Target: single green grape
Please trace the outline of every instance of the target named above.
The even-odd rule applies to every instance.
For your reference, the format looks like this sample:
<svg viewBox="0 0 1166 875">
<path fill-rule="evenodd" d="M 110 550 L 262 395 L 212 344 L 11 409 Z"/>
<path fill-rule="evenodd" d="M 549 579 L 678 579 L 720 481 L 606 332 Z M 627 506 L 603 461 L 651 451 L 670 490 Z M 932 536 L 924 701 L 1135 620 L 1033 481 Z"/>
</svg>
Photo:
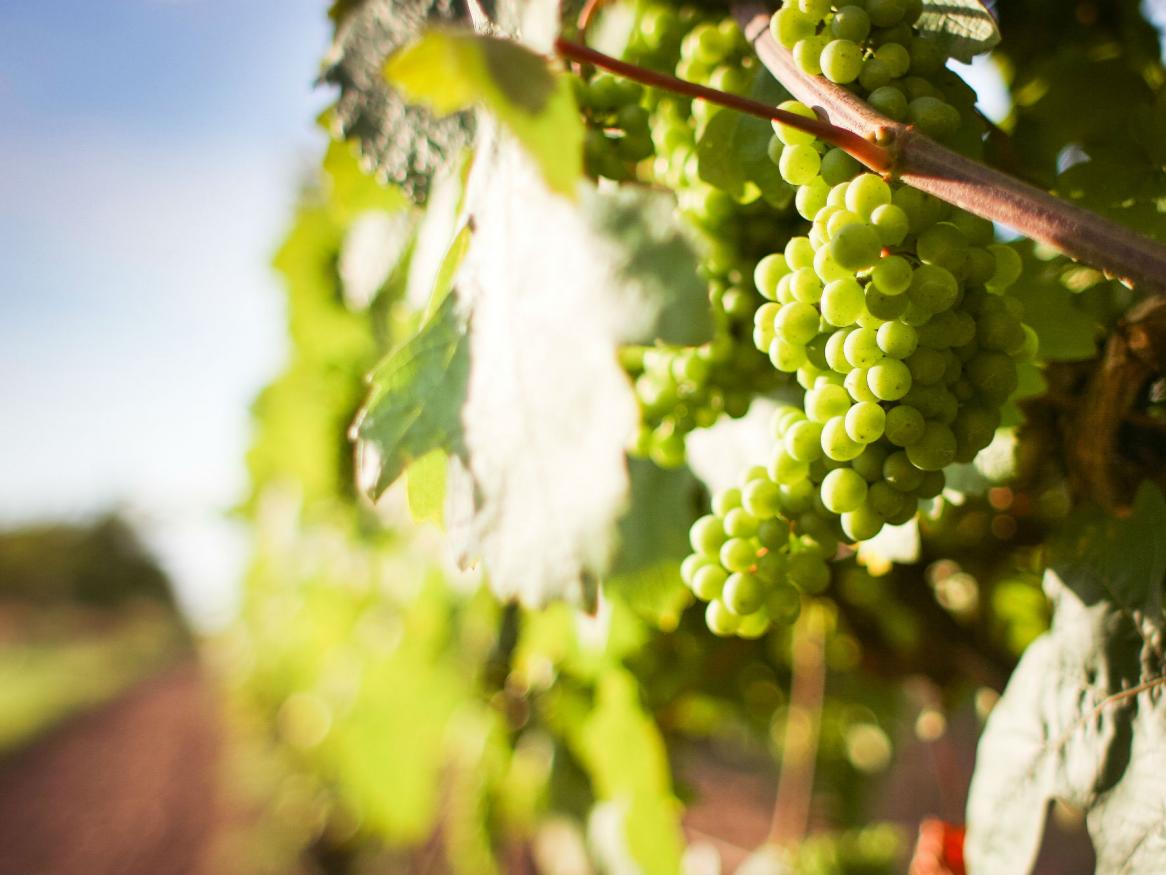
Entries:
<svg viewBox="0 0 1166 875">
<path fill-rule="evenodd" d="M 903 362 L 893 358 L 884 358 L 870 368 L 867 377 L 868 385 L 875 396 L 882 401 L 895 401 L 905 396 L 910 390 L 912 386 L 911 370 Z"/>
<path fill-rule="evenodd" d="M 821 293 L 820 305 L 822 318 L 832 325 L 840 328 L 852 325 L 862 312 L 864 307 L 864 296 L 862 286 L 850 275 L 829 283 Z"/>
<path fill-rule="evenodd" d="M 719 558 L 722 566 L 732 572 L 748 571 L 756 559 L 756 548 L 747 538 L 732 538 L 724 542 L 719 552 Z"/>
<path fill-rule="evenodd" d="M 740 625 L 740 618 L 735 615 L 719 600 L 709 601 L 705 614 L 706 625 L 713 634 L 722 637 L 732 636 Z"/>
<path fill-rule="evenodd" d="M 841 462 L 850 461 L 856 457 L 863 451 L 864 445 L 852 439 L 846 430 L 846 418 L 842 416 L 836 416 L 827 421 L 823 426 L 821 441 L 823 451 L 826 457 L 832 460 Z"/>
<path fill-rule="evenodd" d="M 809 145 L 813 143 L 815 139 L 813 134 L 790 126 L 774 120 L 773 127 L 776 135 L 786 146 Z M 778 109 L 810 119 L 817 119 L 816 114 L 813 109 L 796 100 L 788 100 L 778 104 Z"/>
<path fill-rule="evenodd" d="M 821 495 L 823 503 L 832 513 L 840 514 L 855 510 L 863 504 L 867 496 L 867 482 L 851 468 L 839 468 L 828 473 L 821 485 Z"/>
<path fill-rule="evenodd" d="M 730 612 L 740 617 L 750 614 L 759 609 L 763 605 L 765 594 L 765 589 L 760 580 L 754 575 L 747 572 L 738 572 L 729 576 L 724 585 L 721 596 L 721 600 Z"/>
<path fill-rule="evenodd" d="M 871 21 L 864 9 L 857 5 L 845 5 L 836 11 L 831 22 L 830 31 L 837 40 L 846 40 L 856 44 L 862 42 L 870 32 Z"/>
<path fill-rule="evenodd" d="M 878 260 L 882 248 L 882 244 L 875 230 L 860 221 L 839 224 L 837 230 L 831 229 L 831 255 L 836 263 L 850 270 L 859 270 L 870 267 Z M 831 225 L 844 213 L 839 213 L 831 218 Z"/>
<path fill-rule="evenodd" d="M 924 479 L 924 472 L 911 463 L 905 451 L 897 451 L 889 455 L 884 463 L 883 475 L 885 480 L 893 486 L 903 492 L 913 492 L 920 487 Z"/>
<path fill-rule="evenodd" d="M 913 465 L 923 471 L 939 471 L 951 464 L 955 458 L 957 447 L 955 435 L 949 427 L 939 422 L 932 421 L 927 423 L 923 434 L 920 439 L 906 448 L 907 457 Z"/>
<path fill-rule="evenodd" d="M 800 462 L 811 463 L 822 456 L 821 440 L 822 424 L 812 421 L 804 421 L 796 424 L 787 431 L 784 438 L 784 445 L 787 453 L 796 460 Z"/>
<path fill-rule="evenodd" d="M 694 594 L 703 601 L 710 601 L 719 598 L 728 576 L 725 570 L 719 565 L 706 565 L 699 569 L 694 576 L 691 587 Z"/>
<path fill-rule="evenodd" d="M 898 447 L 905 447 L 915 443 L 923 436 L 926 423 L 924 417 L 917 409 L 905 404 L 900 404 L 888 410 L 885 433 L 889 442 Z"/>
<path fill-rule="evenodd" d="M 864 401 L 854 404 L 847 413 L 845 418 L 846 430 L 849 437 L 856 442 L 865 445 L 877 440 L 883 435 L 886 421 L 886 413 L 878 403 L 870 401 Z"/>
<path fill-rule="evenodd" d="M 706 515 L 695 521 L 690 530 L 690 542 L 694 551 L 705 555 L 716 556 L 726 540 L 726 536 L 721 519 L 714 515 Z"/>
<path fill-rule="evenodd" d="M 828 43 L 821 53 L 820 62 L 823 75 L 836 84 L 848 84 L 858 78 L 862 68 L 862 50 L 852 39 L 838 38 Z"/>
</svg>

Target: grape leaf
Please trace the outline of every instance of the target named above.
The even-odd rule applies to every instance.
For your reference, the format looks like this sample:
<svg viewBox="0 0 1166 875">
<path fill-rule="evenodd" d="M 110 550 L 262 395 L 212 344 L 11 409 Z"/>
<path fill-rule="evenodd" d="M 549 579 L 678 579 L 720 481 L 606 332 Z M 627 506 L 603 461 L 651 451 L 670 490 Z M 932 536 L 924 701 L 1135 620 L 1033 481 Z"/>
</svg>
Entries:
<svg viewBox="0 0 1166 875">
<path fill-rule="evenodd" d="M 1000 42 L 1001 36 L 995 20 L 990 11 L 978 0 L 924 0 L 924 9 L 916 25 L 923 34 L 930 34 L 937 42 L 943 52 L 963 62 L 969 62 L 977 55 L 990 50 Z"/>
<path fill-rule="evenodd" d="M 385 66 L 385 79 L 400 88 L 412 102 L 424 103 L 443 115 L 481 103 L 499 118 L 536 159 L 551 190 L 572 196 L 582 173 L 583 126 L 568 79 L 554 76 L 545 59 L 511 40 L 434 27 L 425 32 L 420 39 L 390 56 Z"/>
<path fill-rule="evenodd" d="M 679 572 L 680 563 L 690 551 L 687 533 L 689 526 L 699 513 L 700 485 L 687 469 L 665 470 L 647 461 L 631 458 L 629 465 L 631 488 L 631 506 L 619 523 L 620 549 L 611 571 L 604 582 L 605 592 L 617 596 L 639 613 L 651 619 L 659 627 L 674 628 L 684 607 L 692 600 L 681 580 Z"/>
<path fill-rule="evenodd" d="M 449 295 L 416 335 L 389 355 L 370 375 L 371 391 L 353 426 L 353 437 L 357 441 L 358 467 L 363 489 L 377 497 L 393 483 L 411 461 L 435 449 L 456 452 L 461 450 L 461 410 L 464 403 L 470 362 L 463 315 L 458 312 L 456 299 Z"/>
<path fill-rule="evenodd" d="M 399 186 L 417 203 L 425 203 L 434 174 L 450 166 L 473 141 L 475 124 L 471 112 L 440 118 L 424 107 L 408 105 L 384 80 L 380 72 L 387 54 L 414 39 L 428 21 L 461 21 L 460 5 L 450 0 L 365 0 L 361 4 L 345 3 L 342 15 L 338 15 L 336 36 L 322 80 L 340 88 L 340 95 L 328 118 L 334 136 L 355 140 L 367 164 L 381 178 Z"/>
<path fill-rule="evenodd" d="M 1129 519 L 1116 520 L 1093 510 L 1078 513 L 1052 546 L 1044 586 L 1054 605 L 1052 628 L 1029 647 L 989 720 L 978 751 L 968 811 L 967 855 L 971 874 L 1023 875 L 1029 871 L 1041 838 L 1048 801 L 1056 797 L 1084 810 L 1096 853 L 1098 875 L 1129 875 L 1166 871 L 1166 786 L 1160 778 L 1166 771 L 1166 657 L 1163 652 L 1166 623 L 1163 612 L 1166 565 L 1166 502 L 1154 486 L 1144 485 Z"/>
<path fill-rule="evenodd" d="M 673 224 L 671 198 L 650 192 L 603 194 L 585 191 L 577 203 L 556 196 L 547 188 L 530 157 L 511 139 L 491 128 L 470 176 L 466 198 L 472 234 L 451 296 L 444 299 L 419 336 L 389 357 L 372 375 L 373 391 L 355 426 L 364 484 L 375 496 L 387 488 L 409 461 L 436 447 L 455 453 L 446 482 L 446 525 L 464 560 L 482 557 L 495 592 L 535 605 L 560 596 L 586 603 L 615 553 L 617 523 L 627 504 L 629 487 L 624 451 L 637 418 L 631 388 L 615 356 L 618 345 L 662 336 L 677 342 L 698 342 L 706 338 L 707 306 L 693 251 Z"/>
</svg>

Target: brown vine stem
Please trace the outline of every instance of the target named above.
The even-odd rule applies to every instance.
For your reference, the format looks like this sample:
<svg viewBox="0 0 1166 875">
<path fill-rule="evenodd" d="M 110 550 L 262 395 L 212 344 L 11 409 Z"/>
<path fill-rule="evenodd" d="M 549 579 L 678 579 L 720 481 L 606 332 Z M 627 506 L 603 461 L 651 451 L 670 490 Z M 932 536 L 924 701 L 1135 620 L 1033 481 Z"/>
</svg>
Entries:
<svg viewBox="0 0 1166 875">
<path fill-rule="evenodd" d="M 803 841 L 808 832 L 815 768 L 818 751 L 826 672 L 824 649 L 825 619 L 813 605 L 808 605 L 794 626 L 791 645 L 792 680 L 784 737 L 780 773 L 768 841 L 779 847 L 793 849 Z"/>
<path fill-rule="evenodd" d="M 769 28 L 770 13 L 755 1 L 735 4 L 734 15 L 764 65 L 797 99 L 824 115 L 832 123 L 870 140 L 892 144 L 896 157 L 892 174 L 905 183 L 977 215 L 1002 224 L 1034 240 L 1052 246 L 1072 258 L 1094 266 L 1130 284 L 1159 295 L 1166 294 L 1166 247 L 1114 222 L 1062 200 L 999 171 L 947 149 L 913 128 L 882 116 L 855 95 L 819 76 L 808 76 L 799 69 L 791 54 L 774 39 Z"/>
<path fill-rule="evenodd" d="M 818 119 L 811 119 L 770 106 L 764 103 L 710 88 L 622 61 L 575 42 L 558 37 L 555 42 L 555 50 L 561 56 L 582 63 L 590 64 L 643 84 L 690 97 L 701 99 L 754 116 L 781 123 L 813 135 L 823 141 L 843 149 L 865 165 L 885 174 L 892 169 L 892 156 L 889 150 L 865 139 L 852 131 Z"/>
</svg>

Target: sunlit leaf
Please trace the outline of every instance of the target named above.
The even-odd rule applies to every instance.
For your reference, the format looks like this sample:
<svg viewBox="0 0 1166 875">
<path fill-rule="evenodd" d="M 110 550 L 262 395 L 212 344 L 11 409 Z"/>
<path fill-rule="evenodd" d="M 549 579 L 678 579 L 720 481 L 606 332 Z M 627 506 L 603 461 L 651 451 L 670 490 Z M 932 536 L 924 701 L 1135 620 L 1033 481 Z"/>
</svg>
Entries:
<svg viewBox="0 0 1166 875">
<path fill-rule="evenodd" d="M 572 196 L 582 173 L 583 127 L 568 80 L 551 72 L 546 60 L 515 41 L 438 28 L 427 30 L 420 39 L 391 56 L 385 66 L 385 77 L 414 103 L 424 103 L 443 116 L 480 103 L 493 113 L 534 156 L 551 190 Z"/>
</svg>

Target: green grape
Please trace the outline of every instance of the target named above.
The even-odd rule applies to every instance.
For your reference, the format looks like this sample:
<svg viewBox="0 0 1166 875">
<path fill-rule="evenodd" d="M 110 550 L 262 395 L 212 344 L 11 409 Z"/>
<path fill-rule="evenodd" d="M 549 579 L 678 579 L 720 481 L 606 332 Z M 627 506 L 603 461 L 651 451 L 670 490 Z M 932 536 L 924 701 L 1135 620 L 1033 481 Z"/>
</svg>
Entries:
<svg viewBox="0 0 1166 875">
<path fill-rule="evenodd" d="M 870 328 L 859 328 L 848 335 L 844 344 L 844 351 L 848 362 L 855 368 L 868 368 L 883 357 L 883 353 L 877 342 L 877 330 Z"/>
<path fill-rule="evenodd" d="M 826 345 L 825 354 L 828 366 L 837 374 L 846 374 L 852 369 L 845 357 L 845 340 L 849 333 L 845 328 L 831 333 Z"/>
<path fill-rule="evenodd" d="M 731 538 L 750 538 L 756 534 L 758 526 L 758 519 L 743 508 L 739 507 L 731 510 L 724 516 L 723 524 L 726 534 Z"/>
<path fill-rule="evenodd" d="M 920 439 L 906 448 L 907 457 L 913 465 L 924 471 L 939 471 L 953 462 L 957 451 L 957 442 L 954 434 L 949 427 L 939 422 L 932 421 L 927 423 Z"/>
<path fill-rule="evenodd" d="M 759 558 L 757 565 L 758 569 L 757 573 L 761 579 L 769 581 L 770 577 L 776 570 L 775 561 L 781 560 L 781 554 L 774 551 L 786 544 L 789 538 L 788 523 L 783 519 L 775 516 L 763 521 L 760 525 L 758 531 L 758 540 L 769 552 Z M 779 502 L 784 508 L 784 503 L 780 497 Z M 780 569 L 785 569 L 783 564 Z"/>
<path fill-rule="evenodd" d="M 1001 352 L 986 351 L 977 353 L 966 365 L 966 372 L 970 381 L 985 400 L 998 404 L 1003 403 L 1016 389 L 1018 382 L 1015 364 L 1009 356 Z"/>
<path fill-rule="evenodd" d="M 930 76 L 939 72 L 943 65 L 945 60 L 944 54 L 935 41 L 927 37 L 920 36 L 912 41 L 909 49 L 911 64 L 911 69 L 917 76 Z"/>
<path fill-rule="evenodd" d="M 932 385 L 939 382 L 943 379 L 947 366 L 946 356 L 936 350 L 925 348 L 919 348 L 907 358 L 906 363 L 911 373 L 913 384 L 924 386 Z"/>
<path fill-rule="evenodd" d="M 825 205 L 829 190 L 828 186 L 820 175 L 807 184 L 800 186 L 795 196 L 795 206 L 800 216 L 811 221 Z M 986 252 L 985 256 L 991 260 Z"/>
<path fill-rule="evenodd" d="M 792 53 L 795 61 L 801 70 L 808 75 L 820 75 L 822 71 L 820 60 L 821 53 L 826 44 L 826 40 L 820 35 L 815 35 L 801 39 L 793 46 Z"/>
<path fill-rule="evenodd" d="M 1019 254 L 1011 247 L 1001 244 L 987 245 L 988 252 L 992 255 L 995 261 L 995 269 L 991 279 L 985 284 L 990 291 L 1001 291 L 1013 285 L 1022 273 L 1023 266 Z"/>
<path fill-rule="evenodd" d="M 796 424 L 787 431 L 784 438 L 785 449 L 789 456 L 800 462 L 809 463 L 814 461 L 822 455 L 821 440 L 822 425 L 814 421 L 804 421 Z"/>
<path fill-rule="evenodd" d="M 908 114 L 908 100 L 901 90 L 893 85 L 885 85 L 871 91 L 867 98 L 868 103 L 877 111 L 896 121 L 905 121 Z"/>
<path fill-rule="evenodd" d="M 821 245 L 816 252 L 814 262 L 814 269 L 818 276 L 826 283 L 853 278 L 853 272 L 842 267 L 833 260 L 828 246 Z"/>
<path fill-rule="evenodd" d="M 812 146 L 804 144 L 788 145 L 782 152 L 779 162 L 779 170 L 783 179 L 792 185 L 804 185 L 809 183 L 818 176 L 820 165 L 820 159 L 818 153 Z"/>
<path fill-rule="evenodd" d="M 793 623 L 799 615 L 801 610 L 801 593 L 795 586 L 787 582 L 782 582 L 772 587 L 766 599 L 766 613 L 774 624 L 788 625 Z M 827 568 L 827 586 L 829 572 Z"/>
<path fill-rule="evenodd" d="M 913 492 L 920 487 L 924 479 L 924 472 L 911 463 L 910 459 L 904 451 L 897 451 L 889 455 L 884 463 L 883 475 L 885 480 L 897 489 L 904 492 Z"/>
<path fill-rule="evenodd" d="M 861 401 L 852 406 L 845 416 L 846 430 L 848 435 L 852 440 L 865 445 L 879 439 L 883 434 L 885 428 L 886 416 L 885 411 L 878 403 L 869 401 Z"/>
<path fill-rule="evenodd" d="M 876 57 L 865 58 L 858 80 L 862 88 L 868 92 L 887 86 L 894 78 L 888 65 Z"/>
<path fill-rule="evenodd" d="M 739 638 L 751 640 L 763 637 L 772 624 L 768 612 L 762 609 L 741 618 L 735 633 Z"/>
<path fill-rule="evenodd" d="M 768 350 L 770 361 L 776 369 L 785 373 L 794 373 L 806 363 L 807 359 L 805 346 L 799 345 L 790 341 L 783 337 L 777 337 L 772 342 Z"/>
<path fill-rule="evenodd" d="M 810 145 L 815 139 L 813 134 L 803 131 L 774 120 L 773 129 L 777 137 L 787 146 Z M 778 109 L 809 119 L 816 119 L 817 116 L 813 109 L 796 100 L 787 100 L 778 105 Z"/>
<path fill-rule="evenodd" d="M 721 599 L 727 610 L 738 616 L 744 616 L 752 613 L 760 608 L 764 602 L 765 588 L 755 575 L 745 572 L 738 572 L 729 576 L 723 587 Z"/>
<path fill-rule="evenodd" d="M 740 618 L 730 612 L 720 600 L 712 600 L 707 606 L 705 616 L 706 625 L 713 634 L 722 637 L 732 636 L 740 625 Z"/>
<path fill-rule="evenodd" d="M 914 99 L 909 102 L 907 116 L 909 121 L 929 136 L 939 140 L 945 140 L 957 131 L 962 121 L 957 109 L 937 97 L 922 96 Z M 912 58 L 912 69 L 916 68 L 914 57 Z"/>
<path fill-rule="evenodd" d="M 807 393 L 804 400 L 806 413 L 810 420 L 821 425 L 835 417 L 844 416 L 851 406 L 851 399 L 845 388 L 832 384 L 825 384 Z"/>
<path fill-rule="evenodd" d="M 795 271 L 790 282 L 790 290 L 795 300 L 805 303 L 814 304 L 821 300 L 823 292 L 823 286 L 812 267 L 803 267 Z"/>
<path fill-rule="evenodd" d="M 916 508 L 916 500 L 911 496 L 896 489 L 883 480 L 870 485 L 867 500 L 872 510 L 887 521 L 894 523 L 895 519 L 905 522 L 913 516 Z"/>
<path fill-rule="evenodd" d="M 780 406 L 775 412 L 772 419 L 771 430 L 774 437 L 779 439 L 784 437 L 785 432 L 794 424 L 807 418 L 807 414 L 802 410 L 792 406 Z"/>
<path fill-rule="evenodd" d="M 829 283 L 821 293 L 821 316 L 830 324 L 837 327 L 847 327 L 853 324 L 862 312 L 864 307 L 864 296 L 862 287 L 851 275 Z"/>
<path fill-rule="evenodd" d="M 840 148 L 835 147 L 830 149 L 822 156 L 820 169 L 821 177 L 828 186 L 834 186 L 848 181 L 862 171 L 862 165 L 845 151 Z"/>
<path fill-rule="evenodd" d="M 873 283 L 867 286 L 864 300 L 867 319 L 860 314 L 857 322 L 864 327 L 870 327 L 881 326 L 882 322 L 896 320 L 904 314 L 909 304 L 908 298 L 904 295 L 890 296 L 883 294 Z"/>
<path fill-rule="evenodd" d="M 756 530 L 756 534 L 761 538 L 761 527 L 769 517 L 775 516 L 781 510 L 781 495 L 779 487 L 767 477 L 750 481 L 742 491 L 742 503 L 744 510 L 761 521 Z"/>
<path fill-rule="evenodd" d="M 808 238 L 801 236 L 794 236 L 789 239 L 784 250 L 784 255 L 786 262 L 793 271 L 805 268 L 812 268 L 815 252 Z"/>
<path fill-rule="evenodd" d="M 855 5 L 842 6 L 835 14 L 831 22 L 830 31 L 837 40 L 846 40 L 855 44 L 860 43 L 866 38 L 870 31 L 870 19 L 865 10 Z"/>
<path fill-rule="evenodd" d="M 885 433 L 889 442 L 898 447 L 905 447 L 915 443 L 923 436 L 926 423 L 924 418 L 918 410 L 908 405 L 900 404 L 888 410 Z"/>
<path fill-rule="evenodd" d="M 683 582 L 690 587 L 691 587 L 696 574 L 701 568 L 713 565 L 714 561 L 702 554 L 696 554 L 695 553 L 686 557 L 681 565 L 680 572 Z"/>
<path fill-rule="evenodd" d="M 816 21 L 822 21 L 831 9 L 831 4 L 830 0 L 798 0 L 798 5 L 802 12 Z"/>
<path fill-rule="evenodd" d="M 878 175 L 871 173 L 864 173 L 852 179 L 847 188 L 845 198 L 845 204 L 847 208 L 865 219 L 870 217 L 874 210 L 882 205 L 891 205 L 891 190 L 887 183 Z"/>
<path fill-rule="evenodd" d="M 1021 322 L 1006 312 L 983 312 L 976 324 L 976 339 L 981 349 L 1006 352 L 1010 354 L 1020 351 L 1025 341 L 1025 335 Z"/>
<path fill-rule="evenodd" d="M 813 595 L 822 592 L 829 586 L 830 578 L 829 568 L 826 562 L 819 556 L 809 552 L 799 552 L 791 555 L 788 561 L 788 581 L 804 593 Z"/>
<path fill-rule="evenodd" d="M 958 412 L 952 424 L 952 430 L 956 437 L 957 445 L 956 462 L 970 462 L 978 452 L 990 444 L 1000 423 L 1000 416 L 997 412 L 983 407 L 973 406 L 964 406 Z"/>
<path fill-rule="evenodd" d="M 912 303 L 925 313 L 934 314 L 949 309 L 955 302 L 959 294 L 958 283 L 951 272 L 940 266 L 924 264 L 913 271 L 912 281 L 907 293 Z"/>
<path fill-rule="evenodd" d="M 867 482 L 851 468 L 839 468 L 828 473 L 821 485 L 821 495 L 823 503 L 832 513 L 840 514 L 854 510 L 861 506 L 867 497 Z"/>
<path fill-rule="evenodd" d="M 878 47 L 875 51 L 875 57 L 887 65 L 893 78 L 898 78 L 905 75 L 909 71 L 911 59 L 908 49 L 900 43 L 888 42 Z M 895 0 L 876 0 L 880 2 L 895 2 Z"/>
<path fill-rule="evenodd" d="M 788 484 L 780 485 L 783 501 L 783 508 L 786 513 L 793 514 L 804 512 L 812 506 L 812 501 L 815 490 L 809 480 L 804 478 Z"/>
<path fill-rule="evenodd" d="M 874 401 L 879 400 L 870 389 L 868 383 L 869 368 L 853 368 L 846 376 L 844 380 L 844 386 L 849 395 L 855 402 Z"/>
<path fill-rule="evenodd" d="M 826 223 L 826 234 L 828 238 L 832 238 L 838 234 L 842 228 L 852 225 L 859 225 L 865 228 L 860 217 L 841 206 L 831 213 Z M 846 266 L 841 262 L 837 262 L 841 265 Z M 856 268 L 849 268 L 852 270 L 858 269 Z"/>
<path fill-rule="evenodd" d="M 836 416 L 827 421 L 823 426 L 821 441 L 824 454 L 831 460 L 844 462 L 852 460 L 863 451 L 864 445 L 852 439 L 849 435 L 846 428 L 846 419 L 842 416 Z"/>
<path fill-rule="evenodd" d="M 909 232 L 909 220 L 905 212 L 899 207 L 893 204 L 885 204 L 873 209 L 871 216 L 871 222 L 882 244 L 887 247 L 897 246 L 901 244 Z"/>
<path fill-rule="evenodd" d="M 867 377 L 868 386 L 873 394 L 881 401 L 895 401 L 905 396 L 911 390 L 912 382 L 910 369 L 903 362 L 893 358 L 885 358 L 874 365 L 870 368 Z"/>
<path fill-rule="evenodd" d="M 864 541 L 874 537 L 882 528 L 886 520 L 868 505 L 865 504 L 855 510 L 841 515 L 841 522 L 844 533 L 854 542 Z"/>
<path fill-rule="evenodd" d="M 876 263 L 872 271 L 871 279 L 874 284 L 883 294 L 893 296 L 900 295 L 909 288 L 914 273 L 909 262 L 903 257 L 896 255 L 890 255 L 882 258 Z"/>
<path fill-rule="evenodd" d="M 802 302 L 795 301 L 783 306 L 775 322 L 776 331 L 789 342 L 793 344 L 806 344 L 818 334 L 819 318 L 819 313 L 812 305 Z"/>
<path fill-rule="evenodd" d="M 695 521 L 690 530 L 690 542 L 694 551 L 705 555 L 714 556 L 718 555 L 720 549 L 725 542 L 726 538 L 721 519 L 713 515 L 706 515 Z"/>
<path fill-rule="evenodd" d="M 836 84 L 848 84 L 858 78 L 862 68 L 862 50 L 854 41 L 840 37 L 828 43 L 821 53 L 820 62 L 823 75 L 832 82 Z"/>
<path fill-rule="evenodd" d="M 926 264 L 938 265 L 954 273 L 959 272 L 966 262 L 968 243 L 967 239 L 957 226 L 949 222 L 940 222 L 920 234 L 916 244 L 917 256 Z"/>
<path fill-rule="evenodd" d="M 872 24 L 878 27 L 890 27 L 899 23 L 903 18 L 906 12 L 906 4 L 901 0 L 867 0 L 866 8 Z"/>
<path fill-rule="evenodd" d="M 885 460 L 889 453 L 888 449 L 881 443 L 870 443 L 860 455 L 851 461 L 851 468 L 867 481 L 872 482 L 882 479 L 882 471 Z"/>
<path fill-rule="evenodd" d="M 783 445 L 778 445 L 773 454 L 768 472 L 772 480 L 781 485 L 791 484 L 807 476 L 808 472 L 808 467 L 807 463 L 799 461 L 786 452 Z"/>
<path fill-rule="evenodd" d="M 733 572 L 747 571 L 753 564 L 756 558 L 756 549 L 748 539 L 742 538 L 729 538 L 721 547 L 719 554 L 720 563 L 725 568 Z"/>
<path fill-rule="evenodd" d="M 918 338 L 917 331 L 912 327 L 904 323 L 895 321 L 888 321 L 877 329 L 876 342 L 885 355 L 891 358 L 901 360 L 906 358 L 914 352 L 918 344 Z M 910 381 L 909 370 L 907 376 Z"/>
<path fill-rule="evenodd" d="M 881 241 L 873 228 L 859 221 L 840 225 L 837 230 L 831 229 L 831 256 L 838 265 L 852 270 L 858 270 L 870 267 L 878 260 L 882 247 Z M 831 218 L 831 224 L 845 214 L 839 213 Z"/>
<path fill-rule="evenodd" d="M 712 601 L 719 598 L 728 576 L 724 569 L 718 565 L 709 565 L 700 568 L 694 576 L 691 587 L 694 594 L 703 601 Z"/>
</svg>

